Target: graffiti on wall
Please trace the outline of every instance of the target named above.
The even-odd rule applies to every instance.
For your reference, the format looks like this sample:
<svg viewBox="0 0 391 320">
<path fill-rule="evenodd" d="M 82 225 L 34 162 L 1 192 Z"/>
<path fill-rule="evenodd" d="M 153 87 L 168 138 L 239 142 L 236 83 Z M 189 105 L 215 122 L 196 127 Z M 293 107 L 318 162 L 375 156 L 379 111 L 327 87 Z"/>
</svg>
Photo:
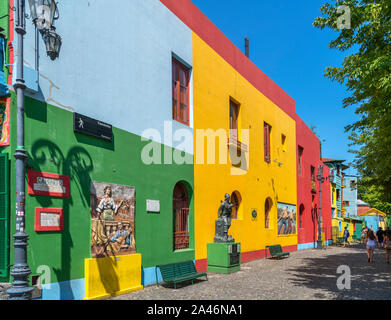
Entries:
<svg viewBox="0 0 391 320">
<path fill-rule="evenodd" d="M 296 234 L 296 206 L 294 205 L 282 203 L 277 203 L 277 207 L 278 235 L 289 235 Z"/>
<path fill-rule="evenodd" d="M 135 188 L 133 187 L 91 181 L 91 254 L 93 258 L 131 254 L 136 252 L 135 241 L 135 230 L 134 226 L 135 208 Z"/>
</svg>

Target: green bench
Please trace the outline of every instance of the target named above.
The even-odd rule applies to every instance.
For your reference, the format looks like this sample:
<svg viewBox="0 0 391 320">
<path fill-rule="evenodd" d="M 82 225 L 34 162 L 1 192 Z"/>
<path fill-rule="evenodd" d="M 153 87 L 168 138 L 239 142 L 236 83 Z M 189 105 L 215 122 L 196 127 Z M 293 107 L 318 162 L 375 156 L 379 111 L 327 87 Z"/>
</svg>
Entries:
<svg viewBox="0 0 391 320">
<path fill-rule="evenodd" d="M 269 251 L 272 257 L 273 258 L 277 257 L 277 259 L 279 259 L 283 257 L 288 257 L 290 254 L 287 252 L 284 253 L 282 250 L 282 249 L 281 245 L 271 245 L 273 246 L 268 246 L 265 248 L 269 248 Z"/>
<path fill-rule="evenodd" d="M 157 270 L 159 267 L 164 282 L 171 284 L 174 284 L 174 288 L 176 289 L 176 284 L 182 282 L 191 280 L 193 285 L 195 279 L 205 276 L 207 281 L 207 273 L 204 272 L 199 274 L 196 270 L 195 265 L 193 261 L 186 261 L 182 262 L 156 266 L 156 271 L 157 287 L 158 285 L 158 279 Z"/>
<path fill-rule="evenodd" d="M 344 238 L 342 237 L 337 237 L 337 245 L 342 245 L 344 242 Z"/>
</svg>

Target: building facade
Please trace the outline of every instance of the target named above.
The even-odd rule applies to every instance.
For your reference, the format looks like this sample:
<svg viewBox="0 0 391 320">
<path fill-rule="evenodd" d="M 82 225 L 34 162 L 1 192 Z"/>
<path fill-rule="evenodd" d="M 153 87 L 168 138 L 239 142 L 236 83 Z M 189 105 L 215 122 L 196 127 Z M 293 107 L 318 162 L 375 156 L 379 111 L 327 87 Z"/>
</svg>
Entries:
<svg viewBox="0 0 391 320">
<path fill-rule="evenodd" d="M 29 236 L 28 257 L 31 284 L 35 285 L 39 276 L 46 275 L 40 299 L 96 299 L 140 289 L 162 280 L 157 265 L 193 260 L 200 272 L 207 267 L 207 244 L 213 241 L 218 207 L 228 192 L 234 205 L 230 233 L 241 246 L 241 262 L 266 257 L 268 245 L 280 244 L 286 252 L 315 247 L 318 236 L 318 218 L 321 213 L 322 240 L 327 245 L 331 240 L 331 202 L 330 169 L 325 166 L 323 172 L 325 180 L 321 185 L 316 178 L 321 161 L 320 141 L 296 113 L 294 100 L 250 61 L 190 0 L 121 0 L 121 19 L 114 19 L 108 28 L 102 28 L 101 22 L 107 20 L 107 3 L 79 0 L 77 6 L 65 1 L 58 2 L 60 17 L 56 23 L 56 32 L 61 35 L 63 44 L 59 58 L 53 61 L 47 56 L 43 42 L 31 23 L 26 23 L 24 42 L 24 71 L 27 88 L 25 94 L 25 145 L 28 155 L 26 163 L 26 232 Z M 2 139 L 0 145 L 1 197 L 8 200 L 0 214 L 0 281 L 11 281 L 10 270 L 14 257 L 12 236 L 15 232 L 15 200 L 16 96 L 12 87 L 16 80 L 17 55 L 18 49 L 14 36 L 14 11 L 2 3 L 0 7 L 0 26 L 4 27 L 3 54 L 7 62 L 0 77 L 4 84 Z M 341 200 L 334 205 L 341 212 Z M 341 179 L 334 188 L 341 189 Z"/>
</svg>

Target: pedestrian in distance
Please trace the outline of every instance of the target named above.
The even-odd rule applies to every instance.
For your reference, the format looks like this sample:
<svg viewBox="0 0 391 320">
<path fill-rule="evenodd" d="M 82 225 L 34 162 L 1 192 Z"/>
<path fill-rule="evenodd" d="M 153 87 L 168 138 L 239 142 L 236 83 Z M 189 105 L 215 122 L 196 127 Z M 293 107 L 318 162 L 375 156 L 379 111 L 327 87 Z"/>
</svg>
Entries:
<svg viewBox="0 0 391 320">
<path fill-rule="evenodd" d="M 366 237 L 367 246 L 367 250 L 368 262 L 373 262 L 373 256 L 376 245 L 377 239 L 375 234 L 373 230 L 371 229 L 369 229 L 367 233 L 367 239 Z"/>
<path fill-rule="evenodd" d="M 367 227 L 366 227 L 362 229 L 361 236 L 361 243 L 365 243 L 366 239 L 366 237 L 368 229 Z"/>
<path fill-rule="evenodd" d="M 390 230 L 386 230 L 385 232 L 384 239 L 384 247 L 385 253 L 386 263 L 389 264 L 389 258 L 391 251 L 391 232 Z"/>
<path fill-rule="evenodd" d="M 343 243 L 343 247 L 347 246 L 346 245 L 347 242 L 349 245 L 348 239 L 350 235 L 348 230 L 347 227 L 348 226 L 345 226 L 344 235 L 343 233 L 343 238 L 344 242 Z"/>
<path fill-rule="evenodd" d="M 380 226 L 376 234 L 378 243 L 379 243 L 379 248 L 382 248 L 383 247 L 384 233 L 384 232 Z"/>
</svg>

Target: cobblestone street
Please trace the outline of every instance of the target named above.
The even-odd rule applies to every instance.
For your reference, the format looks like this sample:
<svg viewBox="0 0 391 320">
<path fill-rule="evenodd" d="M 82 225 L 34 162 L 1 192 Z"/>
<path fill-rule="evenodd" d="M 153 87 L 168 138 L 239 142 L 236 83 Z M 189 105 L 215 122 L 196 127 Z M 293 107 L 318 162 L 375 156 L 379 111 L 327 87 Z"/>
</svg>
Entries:
<svg viewBox="0 0 391 320">
<path fill-rule="evenodd" d="M 208 281 L 196 280 L 194 285 L 179 285 L 176 290 L 165 286 L 153 286 L 147 287 L 140 291 L 112 298 L 114 300 L 218 300 L 222 299 L 239 300 L 351 300 L 391 300 L 391 265 L 386 265 L 384 250 L 375 249 L 374 263 L 368 263 L 364 244 L 344 248 L 331 246 L 324 250 L 307 250 L 291 253 L 289 258 L 281 260 L 262 259 L 243 264 L 240 272 L 227 275 L 208 273 Z M 338 290 L 337 285 L 337 279 L 342 275 L 336 273 L 339 265 L 348 265 L 351 270 L 351 290 Z"/>
</svg>

